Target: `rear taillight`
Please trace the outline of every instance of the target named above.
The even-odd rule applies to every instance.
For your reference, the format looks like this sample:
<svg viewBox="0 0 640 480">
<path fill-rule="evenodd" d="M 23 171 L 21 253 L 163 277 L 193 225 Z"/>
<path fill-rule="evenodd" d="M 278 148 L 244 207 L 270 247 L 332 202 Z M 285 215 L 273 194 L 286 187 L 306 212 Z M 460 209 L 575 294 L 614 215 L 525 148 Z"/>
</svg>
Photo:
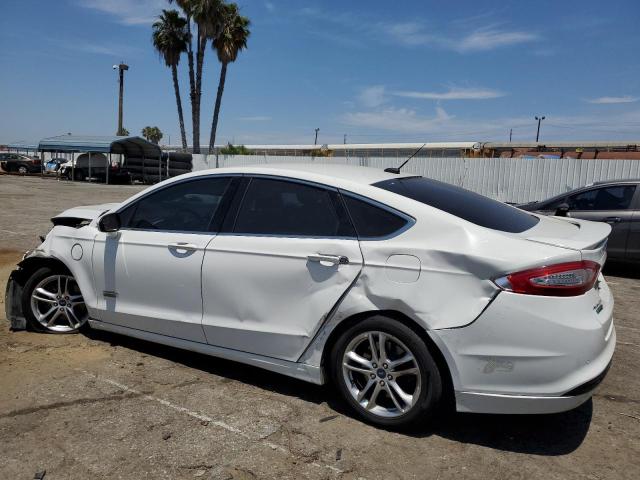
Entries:
<svg viewBox="0 0 640 480">
<path fill-rule="evenodd" d="M 575 296 L 583 294 L 593 288 L 598 276 L 600 265 L 592 261 L 585 260 L 583 261 L 569 262 L 536 268 L 510 274 L 494 280 L 494 283 L 504 290 L 523 294 L 553 296 Z"/>
</svg>

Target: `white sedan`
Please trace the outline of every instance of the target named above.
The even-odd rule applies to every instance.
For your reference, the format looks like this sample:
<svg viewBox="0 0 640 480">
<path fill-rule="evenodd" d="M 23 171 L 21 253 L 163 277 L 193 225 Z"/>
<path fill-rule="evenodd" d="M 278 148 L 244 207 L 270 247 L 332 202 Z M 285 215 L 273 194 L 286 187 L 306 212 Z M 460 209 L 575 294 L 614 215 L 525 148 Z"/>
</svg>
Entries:
<svg viewBox="0 0 640 480">
<path fill-rule="evenodd" d="M 500 413 L 548 413 L 572 409 L 587 400 L 605 375 L 614 352 L 613 298 L 601 273 L 610 226 L 581 220 L 534 215 L 454 186 L 413 175 L 337 165 L 282 165 L 216 169 L 179 176 L 149 188 L 122 203 L 73 208 L 53 218 L 54 227 L 37 249 L 29 253 L 13 273 L 7 287 L 7 316 L 15 327 L 67 334 L 87 326 L 242 362 L 318 384 L 333 383 L 353 410 L 370 423 L 391 427 L 405 427 L 434 414 L 447 398 L 454 400 L 458 411 Z"/>
</svg>

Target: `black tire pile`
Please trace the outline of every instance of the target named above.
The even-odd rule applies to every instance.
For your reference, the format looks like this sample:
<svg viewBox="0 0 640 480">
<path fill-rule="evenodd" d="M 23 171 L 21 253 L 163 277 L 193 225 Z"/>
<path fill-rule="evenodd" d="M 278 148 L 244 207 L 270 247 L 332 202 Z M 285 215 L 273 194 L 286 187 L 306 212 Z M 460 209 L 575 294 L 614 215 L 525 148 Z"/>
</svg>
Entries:
<svg viewBox="0 0 640 480">
<path fill-rule="evenodd" d="M 177 153 L 173 152 L 169 153 L 163 152 L 160 159 L 156 158 L 127 157 L 123 168 L 130 173 L 132 181 L 136 180 L 145 183 L 156 183 L 163 180 L 190 172 L 192 171 L 192 155 L 189 153 Z"/>
</svg>

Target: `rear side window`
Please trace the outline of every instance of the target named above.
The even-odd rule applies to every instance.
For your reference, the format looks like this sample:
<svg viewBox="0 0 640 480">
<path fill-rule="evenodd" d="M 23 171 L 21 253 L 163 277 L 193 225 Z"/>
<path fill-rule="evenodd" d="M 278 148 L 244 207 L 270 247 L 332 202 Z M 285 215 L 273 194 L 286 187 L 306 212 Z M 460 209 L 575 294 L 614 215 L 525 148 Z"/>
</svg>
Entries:
<svg viewBox="0 0 640 480">
<path fill-rule="evenodd" d="M 346 195 L 343 196 L 350 215 L 360 239 L 369 239 L 387 237 L 398 232 L 408 224 L 409 220 L 380 207 L 376 206 L 371 203 Z"/>
<path fill-rule="evenodd" d="M 283 180 L 253 178 L 246 192 L 237 216 L 233 232 L 241 234 L 325 237 L 354 237 L 355 235 L 342 206 L 339 202 L 337 192 L 305 184 Z"/>
<path fill-rule="evenodd" d="M 521 233 L 533 227 L 539 222 L 538 218 L 524 211 L 462 188 L 445 183 L 421 177 L 408 177 L 379 182 L 373 185 L 431 206 L 483 227 L 505 232 L 516 233 Z"/>
</svg>

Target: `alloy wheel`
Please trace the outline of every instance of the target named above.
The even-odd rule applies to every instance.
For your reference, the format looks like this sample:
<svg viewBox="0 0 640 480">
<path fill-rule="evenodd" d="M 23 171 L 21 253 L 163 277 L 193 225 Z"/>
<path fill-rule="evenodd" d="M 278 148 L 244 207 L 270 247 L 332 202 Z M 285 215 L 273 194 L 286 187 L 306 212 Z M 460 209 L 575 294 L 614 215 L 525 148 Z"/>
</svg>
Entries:
<svg viewBox="0 0 640 480">
<path fill-rule="evenodd" d="M 342 363 L 343 379 L 351 395 L 361 408 L 380 417 L 397 417 L 408 413 L 414 406 L 419 398 L 422 385 L 420 368 L 415 356 L 401 341 L 391 334 L 380 331 L 369 331 L 357 335 L 348 345 L 343 356 Z"/>
<path fill-rule="evenodd" d="M 76 331 L 88 320 L 88 312 L 78 286 L 74 278 L 69 275 L 56 274 L 46 277 L 36 285 L 31 294 L 30 302 L 33 315 L 37 322 L 46 330 L 60 333 Z"/>
</svg>

